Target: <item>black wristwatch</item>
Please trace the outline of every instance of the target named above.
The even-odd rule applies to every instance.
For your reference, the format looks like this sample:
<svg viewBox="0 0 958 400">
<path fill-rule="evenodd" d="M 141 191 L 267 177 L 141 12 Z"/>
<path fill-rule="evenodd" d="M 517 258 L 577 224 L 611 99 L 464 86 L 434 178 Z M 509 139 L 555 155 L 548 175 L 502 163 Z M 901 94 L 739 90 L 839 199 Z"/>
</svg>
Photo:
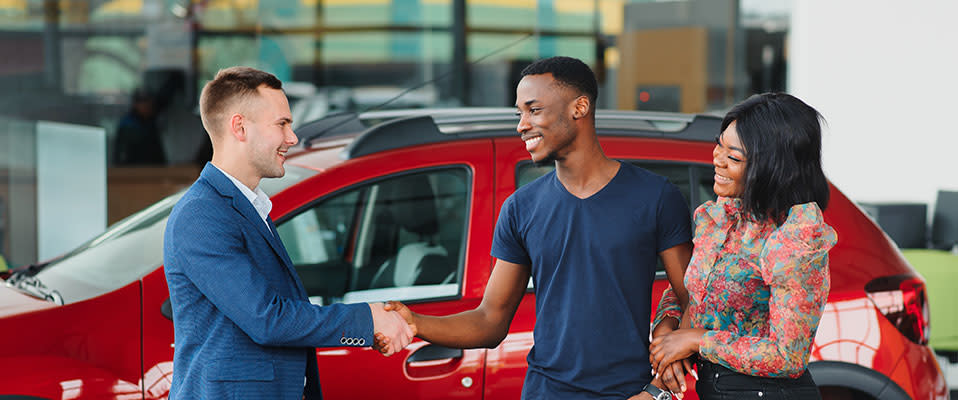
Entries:
<svg viewBox="0 0 958 400">
<path fill-rule="evenodd" d="M 673 398 L 671 392 L 661 389 L 657 387 L 650 383 L 643 388 L 644 392 L 651 394 L 654 400 L 672 400 Z"/>
</svg>

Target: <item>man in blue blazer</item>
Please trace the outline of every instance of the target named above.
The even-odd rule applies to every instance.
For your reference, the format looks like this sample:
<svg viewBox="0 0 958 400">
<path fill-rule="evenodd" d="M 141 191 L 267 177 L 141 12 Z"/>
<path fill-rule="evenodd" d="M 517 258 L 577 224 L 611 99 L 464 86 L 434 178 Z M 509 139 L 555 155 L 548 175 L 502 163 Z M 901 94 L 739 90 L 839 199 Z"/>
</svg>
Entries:
<svg viewBox="0 0 958 400">
<path fill-rule="evenodd" d="M 200 97 L 201 119 L 214 147 L 213 158 L 172 211 L 165 231 L 164 253 L 165 273 L 171 297 L 175 336 L 174 369 L 169 399 L 321 399 L 315 347 L 352 346 L 372 346 L 374 332 L 389 338 L 387 355 L 400 350 L 412 340 L 414 332 L 397 313 L 384 311 L 382 304 L 336 304 L 323 307 L 311 304 L 268 214 L 272 206 L 268 197 L 258 186 L 261 178 L 284 176 L 285 152 L 299 141 L 291 128 L 291 112 L 280 81 L 271 74 L 245 67 L 224 68 L 204 88 Z"/>
</svg>

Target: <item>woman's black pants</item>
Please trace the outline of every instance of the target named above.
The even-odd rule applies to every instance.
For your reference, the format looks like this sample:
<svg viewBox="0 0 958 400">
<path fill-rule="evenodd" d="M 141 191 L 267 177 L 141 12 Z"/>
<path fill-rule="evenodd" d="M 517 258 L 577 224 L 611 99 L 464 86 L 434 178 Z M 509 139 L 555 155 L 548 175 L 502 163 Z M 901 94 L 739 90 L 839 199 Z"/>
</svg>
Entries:
<svg viewBox="0 0 958 400">
<path fill-rule="evenodd" d="M 723 366 L 699 358 L 697 362 L 699 380 L 696 384 L 696 391 L 700 399 L 705 400 L 757 399 L 764 400 L 821 400 L 820 394 L 807 369 L 799 378 L 771 378 L 747 375 L 729 369 Z"/>
</svg>

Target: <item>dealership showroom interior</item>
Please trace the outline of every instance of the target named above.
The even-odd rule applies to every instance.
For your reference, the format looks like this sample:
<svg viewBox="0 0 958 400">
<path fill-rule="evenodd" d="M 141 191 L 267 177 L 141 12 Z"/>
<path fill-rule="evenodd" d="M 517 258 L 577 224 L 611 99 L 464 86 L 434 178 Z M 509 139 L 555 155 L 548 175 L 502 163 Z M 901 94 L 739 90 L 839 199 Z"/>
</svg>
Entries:
<svg viewBox="0 0 958 400">
<path fill-rule="evenodd" d="M 699 249 L 703 219 L 713 207 L 750 202 L 756 172 L 744 161 L 746 189 L 727 200 L 719 189 L 727 163 L 740 161 L 717 155 L 728 146 L 728 115 L 757 94 L 787 92 L 820 113 L 820 166 L 827 180 L 819 217 L 838 239 L 824 256 L 826 297 L 820 297 L 801 360 L 823 400 L 958 399 L 958 128 L 941 122 L 958 109 L 958 1 L 815 1 L 815 0 L 0 0 L 0 399 L 196 399 L 229 387 L 223 398 L 300 398 L 298 380 L 304 380 L 303 399 L 518 399 L 539 398 L 529 386 L 534 375 L 593 394 L 542 398 L 608 398 L 589 391 L 593 379 L 627 374 L 614 361 L 604 370 L 553 374 L 551 368 L 569 360 L 613 358 L 639 348 L 644 369 L 634 375 L 638 390 L 616 392 L 625 399 L 708 398 L 696 373 L 686 373 L 677 361 L 674 385 L 653 369 L 658 335 L 655 307 L 679 296 L 683 321 L 664 337 L 695 328 L 697 307 L 689 273 L 680 291 L 665 250 L 654 252 L 641 286 L 615 285 L 643 295 L 639 334 L 617 335 L 593 325 L 595 340 L 634 343 L 547 347 L 579 329 L 574 311 L 550 304 L 597 305 L 602 321 L 631 318 L 615 314 L 617 297 L 594 289 L 553 301 L 559 272 L 549 280 L 531 257 L 532 269 L 519 269 L 508 315 L 496 342 L 454 346 L 429 330 L 422 316 L 478 313 L 494 301 L 503 284 L 502 244 L 508 234 L 530 229 L 519 220 L 550 178 L 569 187 L 566 152 L 537 159 L 536 146 L 557 146 L 550 133 L 585 126 L 595 132 L 600 155 L 664 178 L 681 194 L 680 209 L 687 209 L 690 272 L 707 251 Z M 242 147 L 244 156 L 255 157 L 261 127 L 250 114 L 217 119 L 209 83 L 228 67 L 244 66 L 273 75 L 281 83 L 279 155 L 252 160 L 258 173 L 250 185 L 220 156 Z M 329 315 L 362 306 L 358 325 L 384 327 L 376 315 L 409 328 L 408 341 L 352 333 L 333 317 L 317 323 L 335 337 L 327 344 L 276 334 L 289 326 L 308 329 L 300 310 Z M 566 94 L 581 87 L 535 69 L 538 60 L 559 56 L 581 60 L 594 73 L 597 94 L 572 97 L 595 112 L 567 117 L 541 93 Z M 234 217 L 218 227 L 204 221 L 202 182 L 219 180 L 234 191 Z M 299 348 L 294 397 L 273 392 L 291 364 L 278 361 L 282 351 Z M 266 272 L 253 253 L 261 250 L 274 256 L 281 280 L 292 282 L 293 299 L 268 291 L 286 287 Z M 774 326 L 781 311 L 773 290 L 765 300 L 771 341 L 789 327 Z M 705 358 L 737 373 L 696 341 L 688 366 L 701 371 Z M 219 341 L 237 340 L 214 359 L 186 359 Z M 768 273 L 755 253 L 752 279 L 769 290 Z M 542 75 L 554 82 L 530 98 L 524 87 Z M 651 197 L 637 194 L 613 199 L 626 210 Z M 264 287 L 274 304 L 245 309 Z M 528 240 L 565 255 L 562 243 L 546 243 L 553 234 Z M 209 279 L 175 280 L 204 264 Z M 602 223 L 568 218 L 574 231 Z M 181 223 L 192 239 L 172 243 Z M 184 284 L 210 298 L 183 297 Z M 210 318 L 184 315 L 210 305 Z M 569 332 L 552 332 L 556 319 L 569 324 Z M 207 243 L 236 240 L 225 252 Z M 743 391 L 742 398 L 763 398 L 765 391 Z M 256 85 L 254 97 L 280 87 Z M 209 132 L 213 126 L 230 127 L 232 135 Z M 645 384 L 668 386 L 660 397 Z"/>
</svg>

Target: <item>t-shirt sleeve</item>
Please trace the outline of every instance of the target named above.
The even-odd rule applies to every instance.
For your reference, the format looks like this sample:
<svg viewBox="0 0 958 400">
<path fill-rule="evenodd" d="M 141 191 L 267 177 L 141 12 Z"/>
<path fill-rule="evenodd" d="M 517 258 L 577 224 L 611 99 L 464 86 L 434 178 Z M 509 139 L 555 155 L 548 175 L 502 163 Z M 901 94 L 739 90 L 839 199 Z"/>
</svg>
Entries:
<svg viewBox="0 0 958 400">
<path fill-rule="evenodd" d="M 691 226 L 690 213 L 688 207 L 687 202 L 676 186 L 670 183 L 666 183 L 658 206 L 657 225 L 657 252 L 661 252 L 677 245 L 691 241 Z"/>
<path fill-rule="evenodd" d="M 492 246 L 491 255 L 496 258 L 509 262 L 522 265 L 531 265 L 531 261 L 520 232 L 518 221 L 518 212 L 515 197 L 513 193 L 504 203 L 501 210 L 496 224 Z"/>
</svg>

